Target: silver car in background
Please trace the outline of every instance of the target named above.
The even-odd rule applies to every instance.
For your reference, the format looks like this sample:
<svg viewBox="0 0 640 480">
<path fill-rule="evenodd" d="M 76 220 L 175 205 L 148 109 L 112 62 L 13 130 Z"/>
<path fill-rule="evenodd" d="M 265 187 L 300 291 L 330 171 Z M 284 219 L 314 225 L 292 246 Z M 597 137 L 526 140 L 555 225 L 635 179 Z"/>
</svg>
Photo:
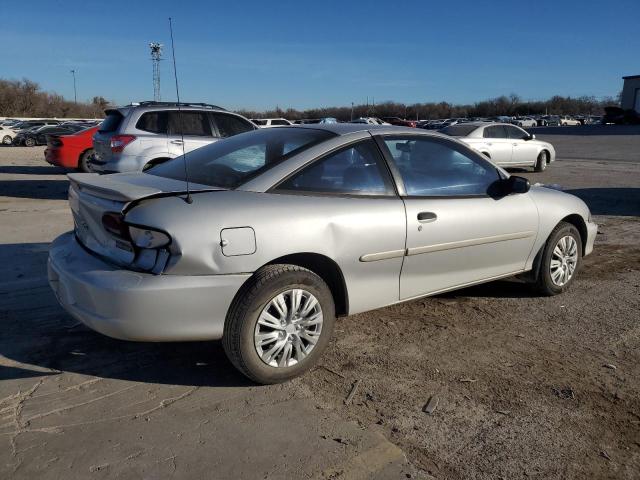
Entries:
<svg viewBox="0 0 640 480">
<path fill-rule="evenodd" d="M 256 129 L 256 126 L 244 117 L 213 105 L 198 103 L 153 102 L 141 102 L 122 107 L 106 110 L 106 116 L 94 137 L 94 156 L 89 165 L 92 171 L 102 173 L 141 171 L 183 154 L 183 150 L 188 152 L 230 136 Z"/>
<path fill-rule="evenodd" d="M 505 123 L 483 122 L 471 122 L 467 123 L 452 125 L 441 130 L 439 132 L 455 137 L 491 159 L 493 163 L 502 167 L 531 167 L 538 172 L 544 171 L 549 164 L 555 161 L 556 155 L 554 147 L 548 142 L 537 140 L 534 134 L 529 133 L 517 126 Z"/>
<path fill-rule="evenodd" d="M 540 186 L 530 187 L 527 179 L 510 175 L 460 141 L 414 128 L 345 124 L 260 129 L 218 142 L 140 173 L 105 175 L 70 173 L 69 201 L 76 230 L 61 236 L 52 245 L 49 257 L 49 282 L 62 306 L 75 318 L 103 334 L 122 339 L 148 341 L 222 340 L 226 353 L 237 369 L 258 383 L 283 382 L 311 368 L 331 338 L 336 315 L 348 315 L 518 274 L 545 295 L 560 294 L 573 283 L 583 256 L 591 253 L 597 229 L 586 204 L 575 196 Z M 188 165 L 189 183 L 185 181 L 185 160 Z"/>
</svg>

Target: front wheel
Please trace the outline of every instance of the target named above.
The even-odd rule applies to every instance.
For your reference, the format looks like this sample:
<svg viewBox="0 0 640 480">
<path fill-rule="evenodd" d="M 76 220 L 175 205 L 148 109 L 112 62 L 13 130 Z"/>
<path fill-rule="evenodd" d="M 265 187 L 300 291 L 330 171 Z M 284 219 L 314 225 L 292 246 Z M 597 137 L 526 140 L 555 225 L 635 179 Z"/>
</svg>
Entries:
<svg viewBox="0 0 640 480">
<path fill-rule="evenodd" d="M 3 137 L 2 142 L 5 145 L 11 145 L 12 143 L 12 137 L 8 135 L 7 135 Z"/>
<path fill-rule="evenodd" d="M 544 247 L 542 254 L 540 269 L 536 283 L 537 290 L 544 295 L 550 296 L 562 293 L 573 283 L 575 276 L 581 265 L 582 257 L 582 244 L 580 235 L 575 226 L 566 222 L 560 222 L 551 233 Z"/>
<path fill-rule="evenodd" d="M 315 364 L 330 340 L 335 320 L 335 305 L 330 289 L 319 276 L 307 269 L 293 265 L 268 265 L 257 272 L 243 287 L 230 307 L 224 327 L 223 344 L 226 354 L 235 367 L 253 381 L 263 384 L 279 383 L 301 375 Z"/>
<path fill-rule="evenodd" d="M 548 161 L 548 153 L 545 151 L 541 151 L 539 155 L 538 156 L 534 169 L 537 172 L 543 172 L 546 168 Z"/>
<path fill-rule="evenodd" d="M 35 139 L 31 137 L 27 137 L 24 141 L 24 145 L 28 147 L 32 147 L 36 145 Z"/>
</svg>

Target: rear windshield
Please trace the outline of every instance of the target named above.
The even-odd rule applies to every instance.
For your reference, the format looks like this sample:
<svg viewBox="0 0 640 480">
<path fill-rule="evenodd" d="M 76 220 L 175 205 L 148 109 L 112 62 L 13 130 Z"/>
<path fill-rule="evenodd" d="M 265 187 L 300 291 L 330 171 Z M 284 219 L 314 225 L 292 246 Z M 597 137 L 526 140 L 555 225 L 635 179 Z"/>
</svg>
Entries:
<svg viewBox="0 0 640 480">
<path fill-rule="evenodd" d="M 464 137 L 470 135 L 478 127 L 471 125 L 461 125 L 455 124 L 457 125 L 452 125 L 444 128 L 440 130 L 440 132 L 450 136 L 457 137 Z"/>
<path fill-rule="evenodd" d="M 104 121 L 100 125 L 98 131 L 101 132 L 113 132 L 117 130 L 120 125 L 122 121 L 123 117 L 121 113 L 117 111 L 109 111 Z"/>
<path fill-rule="evenodd" d="M 293 128 L 262 129 L 244 133 L 208 145 L 186 154 L 187 168 L 190 182 L 217 187 L 233 189 L 294 155 L 336 135 L 324 130 Z M 185 180 L 185 165 L 181 156 L 150 169 L 146 173 L 172 179 Z"/>
</svg>

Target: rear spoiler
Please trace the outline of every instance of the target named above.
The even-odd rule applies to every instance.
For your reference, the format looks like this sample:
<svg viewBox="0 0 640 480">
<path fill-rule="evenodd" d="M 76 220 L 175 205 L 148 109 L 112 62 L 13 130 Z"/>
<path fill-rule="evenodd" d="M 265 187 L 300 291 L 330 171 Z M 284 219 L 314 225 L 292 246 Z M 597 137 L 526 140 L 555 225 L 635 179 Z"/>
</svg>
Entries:
<svg viewBox="0 0 640 480">
<path fill-rule="evenodd" d="M 119 181 L 111 176 L 99 175 L 95 173 L 71 173 L 67 175 L 72 186 L 78 190 L 96 194 L 100 197 L 115 201 L 128 202 L 164 192 L 157 188 L 136 185 L 126 182 Z"/>
</svg>

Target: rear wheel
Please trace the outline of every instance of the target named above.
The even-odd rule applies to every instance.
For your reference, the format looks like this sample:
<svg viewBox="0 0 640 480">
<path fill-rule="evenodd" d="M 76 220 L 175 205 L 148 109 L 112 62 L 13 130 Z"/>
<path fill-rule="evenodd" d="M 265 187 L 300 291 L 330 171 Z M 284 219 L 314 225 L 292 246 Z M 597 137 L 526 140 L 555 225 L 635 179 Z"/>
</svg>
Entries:
<svg viewBox="0 0 640 480">
<path fill-rule="evenodd" d="M 224 328 L 223 343 L 226 354 L 235 367 L 251 380 L 263 384 L 279 383 L 300 375 L 315 364 L 330 340 L 335 319 L 335 305 L 329 288 L 319 276 L 307 269 L 293 265 L 269 265 L 258 271 L 240 291 L 229 310 Z"/>
<path fill-rule="evenodd" d="M 7 135 L 3 137 L 2 142 L 5 145 L 11 145 L 12 143 L 12 137 L 8 135 Z"/>
<path fill-rule="evenodd" d="M 542 150 L 538 156 L 534 169 L 537 172 L 541 172 L 545 170 L 548 162 L 548 152 Z"/>
<path fill-rule="evenodd" d="M 556 295 L 565 291 L 573 282 L 576 274 L 581 266 L 582 256 L 582 244 L 580 234 L 574 225 L 561 221 L 552 232 L 547 241 L 543 250 L 539 274 L 536 283 L 537 290 L 544 295 Z"/>
<path fill-rule="evenodd" d="M 32 147 L 36 145 L 35 139 L 31 137 L 27 137 L 24 141 L 24 145 L 28 147 Z"/>
<path fill-rule="evenodd" d="M 82 153 L 79 159 L 78 164 L 78 170 L 82 172 L 88 173 L 92 171 L 91 170 L 88 164 L 89 160 L 90 160 L 94 153 L 94 149 L 89 149 Z"/>
</svg>

